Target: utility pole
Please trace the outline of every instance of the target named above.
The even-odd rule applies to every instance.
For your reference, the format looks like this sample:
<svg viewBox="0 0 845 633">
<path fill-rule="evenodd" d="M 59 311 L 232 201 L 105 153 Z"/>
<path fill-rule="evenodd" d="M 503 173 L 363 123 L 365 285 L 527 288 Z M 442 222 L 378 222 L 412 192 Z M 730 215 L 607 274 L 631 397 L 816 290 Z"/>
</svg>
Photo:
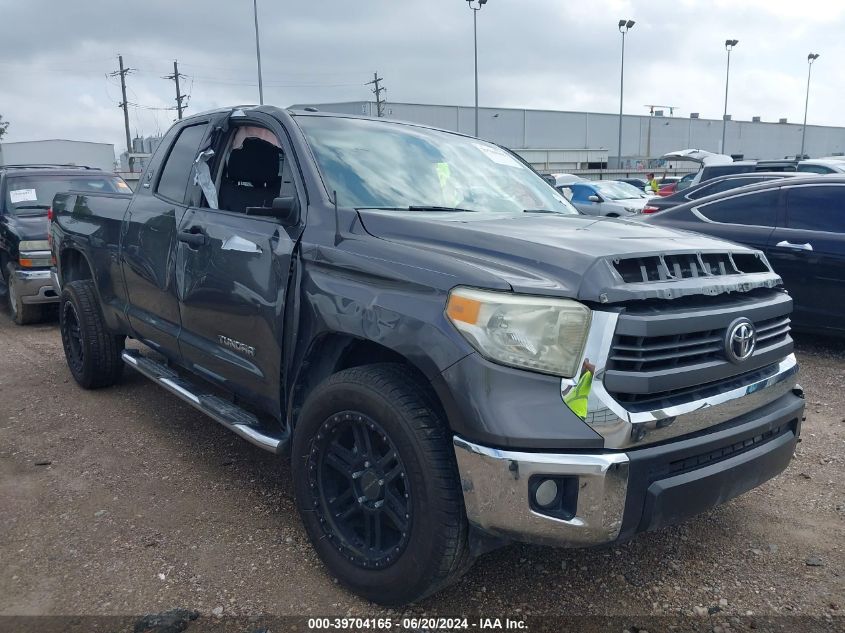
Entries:
<svg viewBox="0 0 845 633">
<path fill-rule="evenodd" d="M 377 72 L 375 72 L 373 81 L 367 83 L 364 85 L 373 85 L 374 87 L 372 91 L 375 95 L 377 108 L 377 117 L 384 117 L 385 112 L 384 111 L 385 102 L 381 99 L 381 93 L 386 92 L 386 88 L 378 86 L 380 82 L 384 79 L 379 77 Z"/>
<path fill-rule="evenodd" d="M 186 106 L 181 102 L 188 97 L 181 94 L 180 87 L 180 78 L 185 78 L 185 76 L 180 74 L 178 70 L 178 62 L 174 59 L 173 67 L 174 71 L 172 75 L 164 76 L 165 79 L 173 80 L 175 82 L 176 94 L 176 98 L 175 98 L 178 115 L 178 119 L 181 120 L 183 116 L 183 111 Z"/>
<path fill-rule="evenodd" d="M 129 122 L 128 107 L 126 92 L 126 86 L 125 79 L 126 75 L 133 71 L 134 69 L 124 67 L 122 55 L 118 55 L 119 65 L 119 70 L 111 73 L 110 76 L 120 76 L 122 96 L 122 101 L 119 105 L 123 110 L 124 114 L 125 134 L 126 138 L 128 166 L 130 172 L 134 171 L 134 159 L 131 157 L 132 151 Z"/>
<path fill-rule="evenodd" d="M 808 74 L 806 95 L 805 102 L 805 106 L 804 121 L 802 129 L 802 135 L 800 159 L 804 160 L 805 140 L 809 95 L 811 71 L 813 62 L 820 56 L 819 54 L 811 53 L 807 56 L 808 66 Z"/>
<path fill-rule="evenodd" d="M 479 134 L 479 115 L 478 92 L 478 53 L 477 30 L 477 14 L 487 2 L 489 0 L 467 0 L 468 5 L 473 12 L 474 51 L 475 94 L 474 117 L 475 129 L 474 134 L 477 138 Z M 472 5 L 474 1 L 477 1 L 477 6 Z"/>
<path fill-rule="evenodd" d="M 725 96 L 725 100 L 722 131 L 722 138 L 720 151 L 722 154 L 726 154 L 725 148 L 726 136 L 727 111 L 730 63 L 730 57 L 732 49 L 738 44 L 738 39 L 725 40 L 725 46 L 727 53 L 727 66 L 726 73 Z"/>
<path fill-rule="evenodd" d="M 635 21 L 628 19 L 621 19 L 618 23 L 618 28 L 622 36 L 622 48 L 620 78 L 620 101 L 618 131 L 617 160 L 617 169 L 621 169 L 622 165 L 621 161 L 622 157 L 622 133 L 623 111 L 624 75 L 624 63 L 625 41 L 625 34 L 634 26 Z"/>
<path fill-rule="evenodd" d="M 253 0 L 254 10 L 255 39 L 256 45 L 257 70 L 258 76 L 259 98 L 259 104 L 264 105 L 263 88 L 263 83 L 260 48 L 259 31 L 259 25 L 257 11 L 257 0 Z"/>
</svg>

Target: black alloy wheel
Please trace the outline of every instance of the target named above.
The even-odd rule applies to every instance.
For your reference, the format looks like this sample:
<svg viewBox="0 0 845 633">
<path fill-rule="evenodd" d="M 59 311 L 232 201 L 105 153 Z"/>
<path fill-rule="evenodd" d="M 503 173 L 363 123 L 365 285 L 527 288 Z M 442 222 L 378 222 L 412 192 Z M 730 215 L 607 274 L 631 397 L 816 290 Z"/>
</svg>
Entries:
<svg viewBox="0 0 845 633">
<path fill-rule="evenodd" d="M 65 284 L 62 291 L 59 308 L 61 338 L 68 366 L 74 378 L 79 385 L 87 389 L 99 388 L 112 385 L 120 379 L 124 365 L 120 357 L 125 343 L 125 336 L 112 333 L 105 322 L 93 280 L 79 280 Z"/>
<path fill-rule="evenodd" d="M 82 373 L 85 359 L 85 352 L 81 328 L 76 310 L 73 303 L 69 301 L 63 303 L 60 324 L 63 346 L 68 364 L 73 374 L 77 375 Z"/>
<path fill-rule="evenodd" d="M 319 515 L 327 537 L 338 551 L 352 562 L 365 568 L 383 568 L 395 561 L 407 544 L 412 518 L 411 491 L 405 468 L 394 445 L 380 425 L 364 414 L 352 410 L 332 415 L 322 424 L 312 448 L 312 470 L 309 474 L 315 510 Z"/>
<path fill-rule="evenodd" d="M 451 432 L 427 382 L 406 365 L 385 363 L 353 367 L 339 371 L 311 390 L 303 405 L 292 436 L 292 471 L 296 504 L 311 542 L 333 577 L 366 599 L 385 605 L 399 605 L 417 601 L 459 579 L 474 559 L 468 546 L 468 528 Z"/>
</svg>

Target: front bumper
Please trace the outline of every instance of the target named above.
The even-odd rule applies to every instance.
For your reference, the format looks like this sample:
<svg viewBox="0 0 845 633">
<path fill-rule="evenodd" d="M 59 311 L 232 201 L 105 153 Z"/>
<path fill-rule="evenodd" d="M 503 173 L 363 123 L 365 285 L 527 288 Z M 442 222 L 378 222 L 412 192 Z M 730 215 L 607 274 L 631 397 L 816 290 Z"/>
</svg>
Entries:
<svg viewBox="0 0 845 633">
<path fill-rule="evenodd" d="M 637 533 L 676 523 L 742 494 L 780 473 L 789 464 L 799 435 L 804 405 L 799 387 L 775 400 L 705 432 L 637 450 L 584 453 L 540 453 L 503 450 L 481 446 L 455 436 L 454 443 L 468 518 L 473 525 L 494 536 L 540 544 L 573 547 L 598 545 L 627 540 Z M 569 492 L 559 494 L 552 509 L 541 509 L 533 496 L 539 482 L 551 478 L 569 488 Z"/>
<path fill-rule="evenodd" d="M 14 273 L 15 292 L 24 304 L 40 304 L 57 302 L 59 298 L 55 290 L 51 277 L 50 270 L 36 270 L 16 269 Z"/>
</svg>

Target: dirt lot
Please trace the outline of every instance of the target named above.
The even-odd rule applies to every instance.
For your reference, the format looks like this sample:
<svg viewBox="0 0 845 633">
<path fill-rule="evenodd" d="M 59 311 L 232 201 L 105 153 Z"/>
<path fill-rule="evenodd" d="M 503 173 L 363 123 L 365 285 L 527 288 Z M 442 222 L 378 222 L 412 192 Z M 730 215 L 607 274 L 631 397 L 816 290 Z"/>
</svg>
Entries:
<svg viewBox="0 0 845 633">
<path fill-rule="evenodd" d="M 55 322 L 21 329 L 0 315 L 0 615 L 140 614 L 182 607 L 215 614 L 374 615 L 385 612 L 342 590 L 324 570 L 309 545 L 294 509 L 287 464 L 239 439 L 129 370 L 121 386 L 91 393 L 78 389 L 67 371 Z M 682 526 L 640 536 L 622 547 L 584 551 L 563 551 L 515 545 L 484 556 L 460 584 L 414 608 L 415 613 L 514 615 L 691 615 L 707 607 L 725 616 L 810 615 L 836 627 L 845 605 L 845 359 L 842 342 L 805 338 L 798 345 L 808 406 L 802 441 L 790 469 L 772 482 Z"/>
</svg>

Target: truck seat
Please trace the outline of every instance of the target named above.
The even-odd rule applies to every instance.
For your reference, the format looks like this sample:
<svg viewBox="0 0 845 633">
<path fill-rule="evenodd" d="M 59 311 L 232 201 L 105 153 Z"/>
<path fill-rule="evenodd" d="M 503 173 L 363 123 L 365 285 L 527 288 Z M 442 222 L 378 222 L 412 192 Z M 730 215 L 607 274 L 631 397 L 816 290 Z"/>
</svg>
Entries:
<svg viewBox="0 0 845 633">
<path fill-rule="evenodd" d="M 220 189 L 220 209 L 243 213 L 247 207 L 270 207 L 274 198 L 279 196 L 281 181 L 279 173 L 281 150 L 265 140 L 251 137 L 244 140 L 242 147 L 231 151 L 226 167 L 225 173 Z"/>
</svg>

